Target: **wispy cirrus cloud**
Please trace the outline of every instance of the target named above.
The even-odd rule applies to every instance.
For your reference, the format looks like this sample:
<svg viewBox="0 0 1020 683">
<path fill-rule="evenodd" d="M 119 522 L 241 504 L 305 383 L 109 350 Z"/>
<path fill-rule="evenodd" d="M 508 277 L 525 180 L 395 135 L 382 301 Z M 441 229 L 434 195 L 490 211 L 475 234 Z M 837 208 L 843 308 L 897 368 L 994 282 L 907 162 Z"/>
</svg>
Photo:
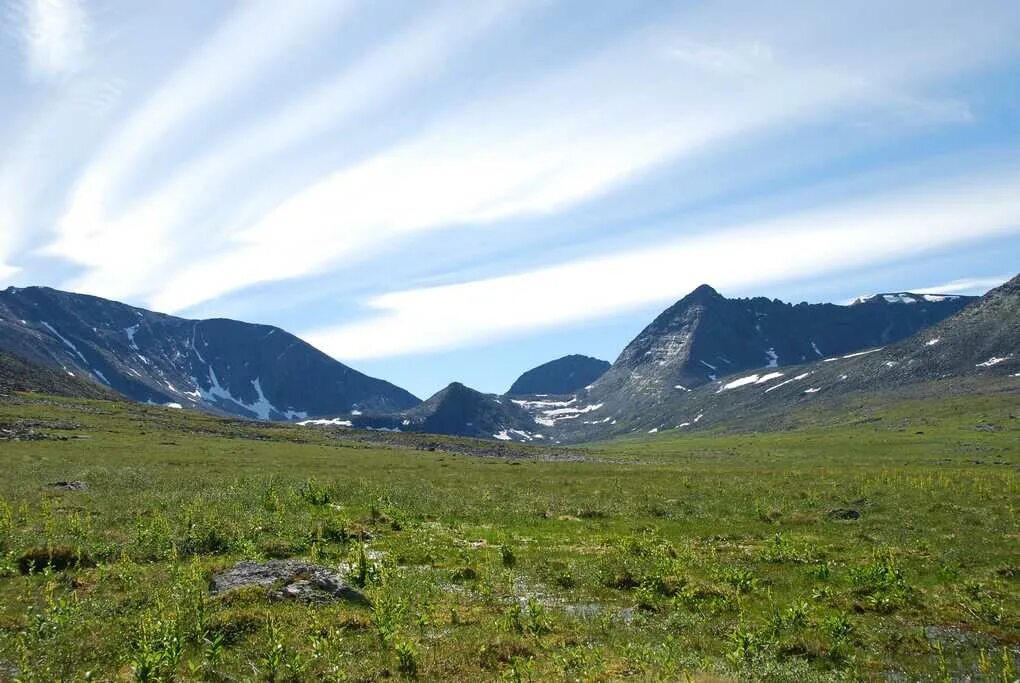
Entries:
<svg viewBox="0 0 1020 683">
<path fill-rule="evenodd" d="M 327 31 L 351 11 L 350 0 L 307 0 L 297 12 L 293 6 L 271 0 L 244 2 L 208 40 L 118 128 L 70 189 L 68 207 L 57 223 L 57 238 L 43 252 L 100 271 L 118 253 L 130 253 L 132 258 L 119 261 L 120 274 L 107 272 L 100 278 L 98 290 L 117 294 L 119 280 L 134 281 L 158 263 L 160 251 L 174 240 L 162 224 L 142 222 L 127 225 L 107 219 L 123 199 L 124 186 L 133 179 L 132 174 L 145 163 L 148 154 L 164 149 L 168 140 L 181 137 L 183 127 L 209 114 L 260 79 L 264 70 L 303 42 Z"/>
<path fill-rule="evenodd" d="M 81 0 L 19 0 L 11 4 L 8 12 L 11 23 L 23 48 L 26 72 L 31 79 L 56 79 L 72 74 L 81 68 L 86 57 L 90 28 L 89 14 Z"/>
<path fill-rule="evenodd" d="M 788 126 L 816 122 L 832 116 L 886 109 L 900 111 L 906 102 L 923 102 L 934 108 L 938 99 L 913 96 L 913 91 L 978 59 L 954 41 L 938 45 L 918 61 L 911 46 L 893 40 L 894 30 L 876 26 L 869 37 L 882 52 L 834 49 L 829 40 L 838 16 L 814 17 L 824 30 L 816 31 L 816 42 L 789 34 L 788 17 L 751 17 L 762 24 L 760 40 L 748 25 L 736 30 L 737 38 L 716 37 L 710 42 L 674 38 L 685 17 L 678 14 L 668 26 L 635 31 L 584 60 L 458 112 L 412 139 L 325 177 L 276 205 L 257 221 L 230 234 L 217 252 L 190 265 L 167 279 L 150 301 L 157 309 L 180 310 L 249 286 L 318 274 L 390 249 L 410 235 L 467 225 L 490 225 L 523 216 L 562 213 L 601 196 L 656 168 L 712 146 L 723 147 Z M 293 240 L 292 226 L 300 226 L 301 241 Z M 686 33 L 698 35 L 696 24 L 684 27 Z M 660 46 L 676 40 L 678 47 L 662 50 Z"/>
<path fill-rule="evenodd" d="M 974 239 L 1020 233 L 1020 171 L 1014 168 L 989 180 L 982 178 L 950 178 L 929 186 L 898 188 L 897 192 L 746 224 L 734 225 L 707 233 L 610 255 L 490 279 L 383 294 L 367 302 L 370 312 L 362 322 L 305 332 L 305 338 L 328 353 L 344 359 L 367 359 L 438 351 L 485 342 L 530 331 L 604 317 L 642 305 L 672 301 L 705 281 L 722 288 L 743 288 L 824 275 L 928 253 Z M 975 281 L 948 284 L 938 290 L 945 294 L 955 286 L 974 287 Z"/>
<path fill-rule="evenodd" d="M 960 294 L 981 295 L 1014 277 L 1015 274 L 978 278 L 958 279 L 938 285 L 909 289 L 909 291 L 919 294 Z"/>
<path fill-rule="evenodd" d="M 350 65 L 309 90 L 243 125 L 228 131 L 216 144 L 189 159 L 153 190 L 130 200 L 123 211 L 105 211 L 103 219 L 95 219 L 93 234 L 100 233 L 108 243 L 122 243 L 127 239 L 151 241 L 172 237 L 186 244 L 188 237 L 197 234 L 192 224 L 201 221 L 200 214 L 209 197 L 207 189 L 230 182 L 233 177 L 244 174 L 250 166 L 284 155 L 292 148 L 334 130 L 397 97 L 406 88 L 442 69 L 444 63 L 457 53 L 464 55 L 478 37 L 500 19 L 522 11 L 529 3 L 474 3 L 470 5 L 447 3 L 400 31 Z M 90 291 L 106 291 L 112 296 L 131 296 L 154 286 L 150 275 L 161 266 L 171 266 L 178 255 L 171 249 L 149 250 L 150 258 L 142 269 L 133 252 L 106 248 L 88 263 L 90 269 L 70 286 Z M 72 207 L 63 220 L 67 226 L 78 224 L 88 210 Z M 77 252 L 81 242 L 73 242 L 53 248 Z M 216 229 L 200 232 L 202 240 L 215 241 Z"/>
</svg>

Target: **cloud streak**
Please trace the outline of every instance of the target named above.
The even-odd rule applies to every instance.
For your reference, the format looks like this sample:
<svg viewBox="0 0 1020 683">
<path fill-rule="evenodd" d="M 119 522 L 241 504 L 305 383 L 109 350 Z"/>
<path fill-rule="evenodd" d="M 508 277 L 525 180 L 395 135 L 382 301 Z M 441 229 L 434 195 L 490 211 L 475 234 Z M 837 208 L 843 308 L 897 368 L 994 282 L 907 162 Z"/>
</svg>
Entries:
<svg viewBox="0 0 1020 683">
<path fill-rule="evenodd" d="M 384 252 L 412 235 L 459 226 L 487 226 L 522 217 L 563 213 L 612 191 L 650 171 L 713 146 L 721 147 L 788 126 L 816 121 L 844 110 L 861 112 L 888 106 L 899 112 L 906 102 L 924 102 L 927 109 L 938 111 L 936 101 L 912 97 L 909 92 L 933 78 L 964 67 L 958 45 L 950 43 L 927 52 L 919 63 L 911 50 L 880 33 L 873 40 L 884 44 L 880 60 L 866 50 L 833 51 L 829 45 L 797 45 L 798 50 L 776 48 L 761 40 L 679 41 L 679 47 L 662 50 L 657 45 L 670 42 L 672 32 L 648 28 L 545 78 L 463 110 L 406 143 L 395 145 L 360 163 L 336 171 L 276 205 L 253 224 L 231 234 L 217 253 L 190 265 L 170 278 L 149 301 L 156 308 L 178 311 L 249 286 L 315 275 Z M 764 33 L 782 47 L 795 41 L 778 25 Z M 300 241 L 294 240 L 293 227 L 300 226 Z"/>
<path fill-rule="evenodd" d="M 348 13 L 351 3 L 346 0 L 307 0 L 299 10 L 274 0 L 260 0 L 242 3 L 231 17 L 126 121 L 82 174 L 71 190 L 68 208 L 58 222 L 58 239 L 43 252 L 100 271 L 115 253 L 130 253 L 132 258 L 118 261 L 119 273 L 102 272 L 92 288 L 120 296 L 131 292 L 120 283 L 139 283 L 158 263 L 161 249 L 169 247 L 173 236 L 167 234 L 165 222 L 143 221 L 127 224 L 108 220 L 134 171 L 179 128 L 224 104 L 258 80 L 263 71 L 301 43 L 325 31 Z"/>
<path fill-rule="evenodd" d="M 353 324 L 306 332 L 305 337 L 324 351 L 342 359 L 368 359 L 451 349 L 547 328 L 601 318 L 643 305 L 674 300 L 704 281 L 725 289 L 738 289 L 847 271 L 869 265 L 903 259 L 975 239 L 1020 233 L 1020 196 L 1014 191 L 1020 181 L 1020 171 L 1014 170 L 989 181 L 973 178 L 956 178 L 925 187 L 902 189 L 895 197 L 886 195 L 769 220 L 739 225 L 628 252 L 485 280 L 384 294 L 367 302 L 378 313 Z"/>
<path fill-rule="evenodd" d="M 88 13 L 80 0 L 24 0 L 15 4 L 12 11 L 24 50 L 26 71 L 31 79 L 58 79 L 72 74 L 81 68 L 86 55 L 90 28 Z"/>
</svg>

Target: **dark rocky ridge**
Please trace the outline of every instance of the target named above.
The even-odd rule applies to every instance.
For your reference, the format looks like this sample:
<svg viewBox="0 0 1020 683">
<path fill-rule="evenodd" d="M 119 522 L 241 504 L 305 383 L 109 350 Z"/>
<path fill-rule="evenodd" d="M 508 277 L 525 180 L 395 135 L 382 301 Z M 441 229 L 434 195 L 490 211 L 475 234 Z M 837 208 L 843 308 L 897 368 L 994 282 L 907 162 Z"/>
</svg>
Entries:
<svg viewBox="0 0 1020 683">
<path fill-rule="evenodd" d="M 584 388 L 596 380 L 612 366 L 609 362 L 584 355 L 573 354 L 548 362 L 525 372 L 516 380 L 507 392 L 507 396 L 523 396 L 545 394 L 553 395 L 570 393 Z"/>
<path fill-rule="evenodd" d="M 6 353 L 0 352 L 0 396 L 7 395 L 13 392 L 32 392 L 73 397 L 99 399 L 110 399 L 118 397 L 116 393 L 86 378 L 75 376 L 63 370 L 56 370 L 29 362 Z"/>
<path fill-rule="evenodd" d="M 658 316 L 625 348 L 610 370 L 594 383 L 590 396 L 595 400 L 605 400 L 623 391 L 635 397 L 646 395 L 661 397 L 698 386 L 747 369 L 793 365 L 896 342 L 961 310 L 975 297 L 924 295 L 880 295 L 850 306 L 830 304 L 791 304 L 769 298 L 727 299 L 708 285 L 702 285 Z"/>
<path fill-rule="evenodd" d="M 522 443 L 541 442 L 546 439 L 538 425 L 528 413 L 508 398 L 479 392 L 458 382 L 454 382 L 413 408 L 397 413 L 358 413 L 327 420 L 313 421 L 317 425 L 360 428 L 382 431 L 422 433 L 514 441 Z"/>
<path fill-rule="evenodd" d="M 635 431 L 696 430 L 716 426 L 765 428 L 769 425 L 778 425 L 797 408 L 822 404 L 836 405 L 850 395 L 876 395 L 932 386 L 937 382 L 964 381 L 969 391 L 976 382 L 1010 390 L 1009 383 L 1015 379 L 1014 391 L 1020 392 L 1020 275 L 954 314 L 897 343 L 872 345 L 805 364 L 748 369 L 688 390 L 658 395 L 654 401 L 639 397 L 631 402 L 612 396 L 602 399 L 600 409 L 590 412 L 588 424 L 557 423 L 551 433 L 558 439 L 570 441 L 587 440 Z M 592 395 L 577 396 L 577 404 L 600 404 Z M 890 306 L 911 306 L 916 304 L 895 303 Z M 871 301 L 866 306 L 885 305 Z"/>
<path fill-rule="evenodd" d="M 131 399 L 142 402 L 177 405 L 248 418 L 291 419 L 337 414 L 355 409 L 397 411 L 419 404 L 419 400 L 403 389 L 355 371 L 279 328 L 224 319 L 189 320 L 153 312 L 96 297 L 37 287 L 8 289 L 0 292 L 0 349 L 37 365 L 91 379 Z"/>
</svg>

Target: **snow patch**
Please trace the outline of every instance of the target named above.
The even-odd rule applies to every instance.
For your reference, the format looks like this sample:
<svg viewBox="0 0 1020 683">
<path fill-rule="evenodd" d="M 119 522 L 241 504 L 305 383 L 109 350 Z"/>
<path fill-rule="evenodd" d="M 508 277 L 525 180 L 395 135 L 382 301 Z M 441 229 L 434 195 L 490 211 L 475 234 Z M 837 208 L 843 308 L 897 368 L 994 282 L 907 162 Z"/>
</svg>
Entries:
<svg viewBox="0 0 1020 683">
<path fill-rule="evenodd" d="M 139 329 L 140 325 L 137 324 L 130 327 L 123 329 L 128 339 L 130 348 L 136 351 L 140 350 L 136 344 L 135 339 L 135 335 Z"/>
<path fill-rule="evenodd" d="M 1007 357 L 993 357 L 981 363 L 976 364 L 976 367 L 991 367 L 1006 361 L 1008 359 L 1008 355 Z"/>
<path fill-rule="evenodd" d="M 817 387 L 813 387 L 815 388 L 811 388 L 805 389 L 803 393 L 807 394 L 811 394 L 819 392 L 821 389 Z"/>
<path fill-rule="evenodd" d="M 714 371 L 717 371 L 717 367 L 702 360 L 701 359 L 700 363 L 710 369 Z"/>
<path fill-rule="evenodd" d="M 925 344 L 925 346 L 929 347 L 933 346 L 937 344 L 941 341 L 940 338 L 935 338 L 928 340 Z"/>
<path fill-rule="evenodd" d="M 885 348 L 880 346 L 880 348 L 872 349 L 853 353 L 842 356 L 842 359 L 848 359 L 852 358 L 866 355 L 881 351 Z"/>
<path fill-rule="evenodd" d="M 183 409 L 183 406 L 179 403 L 173 402 L 169 402 L 164 404 L 164 407 L 168 408 L 177 409 Z"/>
<path fill-rule="evenodd" d="M 658 428 L 654 428 L 648 431 L 649 434 L 654 434 L 658 432 L 659 430 Z"/>
<path fill-rule="evenodd" d="M 889 303 L 899 303 L 910 304 L 917 303 L 917 299 L 905 293 L 898 294 L 886 294 L 882 296 L 884 300 Z"/>
<path fill-rule="evenodd" d="M 722 391 L 736 388 L 752 384 L 762 384 L 785 375 L 781 372 L 773 372 L 762 375 L 755 374 L 734 380 L 722 386 L 716 393 L 721 393 Z"/>
<path fill-rule="evenodd" d="M 778 362 L 779 358 L 772 346 L 765 352 L 768 358 L 768 362 L 765 367 L 769 368 L 773 368 L 778 367 Z"/>
<path fill-rule="evenodd" d="M 351 421 L 338 418 L 334 418 L 330 419 L 317 419 L 300 421 L 296 424 L 303 426 L 332 426 L 351 427 L 352 425 Z"/>
<path fill-rule="evenodd" d="M 772 391 L 795 381 L 803 380 L 812 373 L 808 372 L 783 381 L 766 389 L 764 393 L 768 393 Z"/>
<path fill-rule="evenodd" d="M 49 331 L 57 337 L 67 346 L 88 366 L 88 362 L 75 345 L 69 340 L 63 336 L 51 325 L 45 321 L 41 321 L 41 324 L 45 326 Z"/>
</svg>

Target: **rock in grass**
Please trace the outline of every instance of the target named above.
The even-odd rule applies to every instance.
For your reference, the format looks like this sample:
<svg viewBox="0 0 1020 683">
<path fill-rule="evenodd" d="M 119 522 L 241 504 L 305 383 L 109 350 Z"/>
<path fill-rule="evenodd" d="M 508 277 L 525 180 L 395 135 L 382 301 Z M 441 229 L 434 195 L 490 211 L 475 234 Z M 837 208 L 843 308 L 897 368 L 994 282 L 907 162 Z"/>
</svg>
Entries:
<svg viewBox="0 0 1020 683">
<path fill-rule="evenodd" d="M 87 482 L 76 480 L 74 481 L 63 481 L 53 482 L 50 486 L 61 490 L 76 491 L 84 491 L 88 489 Z"/>
<path fill-rule="evenodd" d="M 861 514 L 858 510 L 850 508 L 837 508 L 830 510 L 827 514 L 828 520 L 847 521 L 860 520 Z"/>
<path fill-rule="evenodd" d="M 274 560 L 263 563 L 241 561 L 230 568 L 213 576 L 210 589 L 215 594 L 250 586 L 262 586 L 268 588 L 270 598 L 276 600 L 296 600 L 304 602 L 321 603 L 339 600 L 361 603 L 368 603 L 364 594 L 356 590 L 344 579 L 343 572 L 323 566 L 296 560 Z"/>
</svg>

